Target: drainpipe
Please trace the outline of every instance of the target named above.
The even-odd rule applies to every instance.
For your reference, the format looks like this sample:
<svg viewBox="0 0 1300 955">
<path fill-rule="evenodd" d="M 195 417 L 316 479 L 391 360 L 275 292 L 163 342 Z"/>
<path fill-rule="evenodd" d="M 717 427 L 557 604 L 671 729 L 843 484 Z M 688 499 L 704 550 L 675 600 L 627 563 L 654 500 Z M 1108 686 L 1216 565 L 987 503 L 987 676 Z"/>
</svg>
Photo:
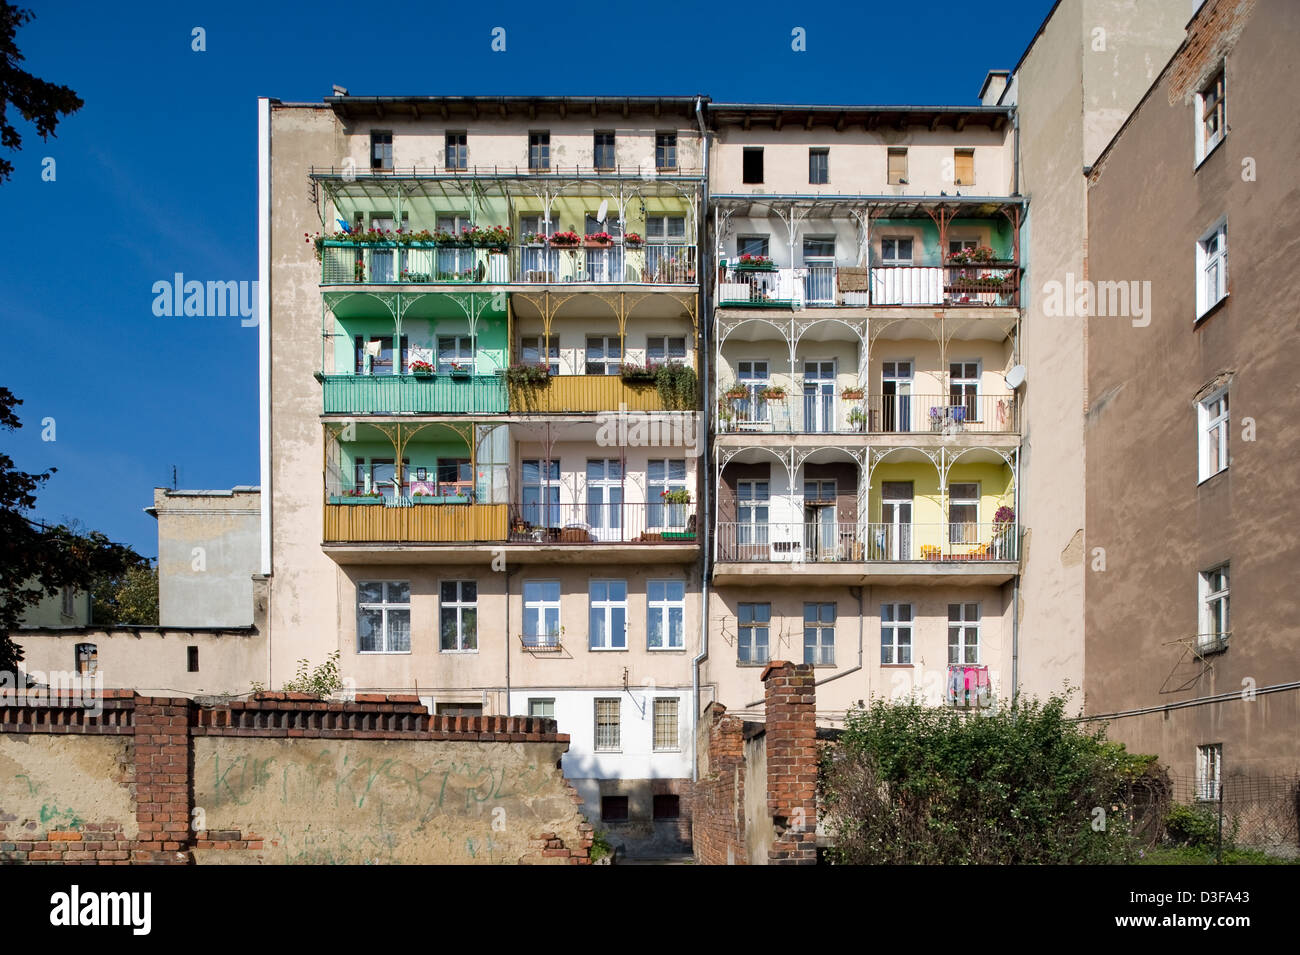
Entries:
<svg viewBox="0 0 1300 955">
<path fill-rule="evenodd" d="M 708 471 L 710 440 L 709 337 L 709 308 L 705 264 L 712 266 L 712 257 L 707 254 L 707 243 L 703 241 L 706 231 L 709 189 L 709 144 L 702 111 L 702 99 L 697 96 L 695 104 L 695 116 L 700 135 L 703 180 L 700 213 L 697 219 L 697 277 L 700 298 L 699 315 L 700 332 L 697 348 L 701 366 L 700 387 L 702 405 L 697 433 L 697 445 L 700 449 L 699 460 L 705 462 L 700 506 L 697 512 L 697 535 L 701 550 L 700 653 L 692 659 L 692 689 L 695 707 L 694 731 L 691 738 L 692 781 L 698 781 L 698 760 L 697 756 L 698 726 L 701 714 L 701 664 L 708 658 L 710 519 L 710 481 Z"/>
<path fill-rule="evenodd" d="M 1018 106 L 1012 106 L 1013 137 L 1013 183 L 1012 196 L 1020 196 L 1019 184 L 1020 164 L 1020 129 L 1018 115 Z"/>
</svg>

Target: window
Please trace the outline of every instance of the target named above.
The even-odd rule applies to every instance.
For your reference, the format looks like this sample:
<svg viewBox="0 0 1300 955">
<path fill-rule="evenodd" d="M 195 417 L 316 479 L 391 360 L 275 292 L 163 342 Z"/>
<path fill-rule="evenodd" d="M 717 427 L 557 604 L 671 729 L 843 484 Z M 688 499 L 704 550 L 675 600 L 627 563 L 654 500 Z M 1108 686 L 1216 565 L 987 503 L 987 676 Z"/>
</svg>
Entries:
<svg viewBox="0 0 1300 955">
<path fill-rule="evenodd" d="M 625 580 L 592 580 L 589 584 L 589 649 L 594 650 L 627 650 L 627 589 Z"/>
<path fill-rule="evenodd" d="M 1201 573 L 1199 584 L 1201 605 L 1197 645 L 1200 650 L 1223 648 L 1230 634 L 1229 591 L 1229 565 L 1225 564 Z"/>
<path fill-rule="evenodd" d="M 528 703 L 528 717 L 540 718 L 555 719 L 555 698 L 529 698 Z"/>
<path fill-rule="evenodd" d="M 677 168 L 677 133 L 673 131 L 656 133 L 655 159 L 657 170 L 673 170 Z"/>
<path fill-rule="evenodd" d="M 585 214 L 584 223 L 584 234 L 596 234 L 602 232 L 609 234 L 613 238 L 619 238 L 623 235 L 624 225 L 623 221 L 616 217 L 612 217 L 607 213 L 606 219 L 602 222 L 598 217 L 596 209 Z"/>
<path fill-rule="evenodd" d="M 464 171 L 468 169 L 467 154 L 467 134 L 463 132 L 456 132 L 448 131 L 445 136 L 445 168 L 454 171 Z"/>
<path fill-rule="evenodd" d="M 524 645 L 532 647 L 558 647 L 560 635 L 560 585 L 558 581 L 525 581 L 523 585 L 524 607 Z"/>
<path fill-rule="evenodd" d="M 77 643 L 74 648 L 74 656 L 75 672 L 80 675 L 93 676 L 97 671 L 97 645 L 92 643 Z"/>
<path fill-rule="evenodd" d="M 647 648 L 651 650 L 684 650 L 684 618 L 685 586 L 682 580 L 649 580 L 647 584 Z"/>
<path fill-rule="evenodd" d="M 682 282 L 687 279 L 687 266 L 690 260 L 684 256 L 681 246 L 686 245 L 686 221 L 684 216 L 646 216 L 645 254 L 646 281 L 661 281 Z"/>
<path fill-rule="evenodd" d="M 620 712 L 621 700 L 617 698 L 597 698 L 595 702 L 595 751 L 600 752 L 618 752 L 621 747 L 621 719 Z M 626 818 L 626 797 L 622 797 L 624 805 L 622 818 Z"/>
<path fill-rule="evenodd" d="M 680 797 L 675 794 L 654 794 L 653 799 L 653 816 L 654 820 L 667 819 L 676 819 L 680 817 Z"/>
<path fill-rule="evenodd" d="M 886 603 L 881 606 L 881 663 L 887 665 L 906 665 L 912 663 L 913 629 L 913 608 L 912 604 L 894 603 Z"/>
<path fill-rule="evenodd" d="M 372 581 L 358 583 L 358 653 L 405 653 L 410 651 L 410 587 L 407 581 Z"/>
<path fill-rule="evenodd" d="M 913 239 L 909 237 L 882 237 L 881 244 L 881 261 L 883 266 L 911 266 L 913 261 Z"/>
<path fill-rule="evenodd" d="M 472 461 L 468 458 L 455 458 L 447 457 L 437 459 L 435 474 L 439 494 L 466 494 L 472 486 Z M 444 488 L 440 486 L 450 484 L 459 484 L 460 488 Z"/>
<path fill-rule="evenodd" d="M 594 135 L 594 158 L 593 163 L 596 169 L 611 170 L 615 168 L 615 135 L 613 131 L 596 131 Z"/>
<path fill-rule="evenodd" d="M 199 672 L 199 648 L 196 646 L 187 646 L 187 672 Z"/>
<path fill-rule="evenodd" d="M 560 523 L 560 464 L 559 460 L 530 459 L 521 462 L 521 487 L 522 517 L 527 524 L 537 527 L 558 527 Z"/>
<path fill-rule="evenodd" d="M 766 480 L 745 480 L 737 482 L 737 515 L 738 529 L 737 543 L 744 545 L 766 545 L 768 541 L 768 529 L 770 490 L 770 483 Z"/>
<path fill-rule="evenodd" d="M 825 148 L 814 148 L 809 150 L 809 184 L 827 184 L 829 180 L 829 150 Z"/>
<path fill-rule="evenodd" d="M 589 375 L 619 375 L 622 362 L 621 342 L 618 336 L 589 336 L 586 341 L 586 354 L 585 373 Z"/>
<path fill-rule="evenodd" d="M 601 815 L 602 821 L 626 821 L 628 817 L 628 796 L 601 796 Z"/>
<path fill-rule="evenodd" d="M 769 603 L 741 603 L 738 607 L 737 624 L 738 628 L 737 641 L 738 663 L 754 665 L 767 664 L 769 656 L 769 636 L 771 612 Z"/>
<path fill-rule="evenodd" d="M 670 698 L 655 698 L 653 705 L 653 748 L 655 752 L 678 751 L 680 747 L 678 724 L 678 710 L 679 702 L 676 697 Z"/>
<path fill-rule="evenodd" d="M 834 236 L 826 237 L 811 236 L 803 238 L 803 255 L 805 260 L 812 258 L 833 258 L 835 254 L 835 240 Z"/>
<path fill-rule="evenodd" d="M 834 665 L 834 631 L 836 615 L 836 605 L 832 603 L 804 603 L 804 663 L 818 665 Z"/>
<path fill-rule="evenodd" d="M 647 340 L 647 364 L 663 364 L 669 362 L 684 362 L 686 358 L 686 338 L 682 336 L 649 336 Z"/>
<path fill-rule="evenodd" d="M 549 374 L 556 375 L 560 374 L 559 359 L 559 336 L 550 336 L 548 340 L 544 341 L 543 336 L 522 337 L 520 353 L 521 363 L 535 365 L 545 365 L 548 369 Z"/>
<path fill-rule="evenodd" d="M 666 491 L 686 491 L 686 459 L 652 459 L 647 462 L 647 525 L 653 528 L 685 526 L 687 505 L 682 503 L 665 503 L 661 497 Z"/>
<path fill-rule="evenodd" d="M 980 605 L 976 603 L 948 604 L 948 639 L 949 649 L 948 660 L 950 665 L 979 664 Z"/>
<path fill-rule="evenodd" d="M 1225 96 L 1225 71 L 1221 68 L 1198 93 L 1196 102 L 1197 116 L 1196 161 L 1201 162 L 1223 139 L 1226 133 Z"/>
<path fill-rule="evenodd" d="M 529 132 L 529 144 L 528 163 L 530 171 L 544 172 L 549 170 L 550 148 L 550 140 L 549 131 Z M 535 229 L 531 231 L 539 231 Z"/>
<path fill-rule="evenodd" d="M 477 651 L 477 583 L 472 580 L 455 581 L 443 581 L 440 585 L 440 649 L 445 652 Z"/>
<path fill-rule="evenodd" d="M 483 705 L 479 703 L 447 702 L 435 704 L 435 715 L 451 717 L 475 717 L 483 715 Z"/>
<path fill-rule="evenodd" d="M 685 216 L 677 216 L 652 215 L 646 217 L 646 244 L 683 244 L 685 240 Z"/>
<path fill-rule="evenodd" d="M 587 459 L 586 474 L 587 522 L 600 539 L 620 540 L 624 514 L 623 501 L 623 462 L 616 458 L 602 459 Z"/>
<path fill-rule="evenodd" d="M 1199 481 L 1204 481 L 1229 467 L 1228 447 L 1230 422 L 1228 389 L 1217 391 L 1198 402 L 1198 427 Z"/>
<path fill-rule="evenodd" d="M 949 502 L 950 542 L 954 544 L 964 543 L 974 544 L 979 542 L 979 523 L 980 489 L 979 483 L 954 483 L 949 485 Z"/>
<path fill-rule="evenodd" d="M 956 148 L 954 152 L 954 181 L 956 185 L 975 185 L 974 149 L 968 148 Z"/>
<path fill-rule="evenodd" d="M 1222 743 L 1197 746 L 1197 799 L 1208 801 L 1219 800 L 1221 791 Z"/>
<path fill-rule="evenodd" d="M 888 148 L 887 159 L 887 180 L 889 184 L 907 184 L 908 152 L 906 147 Z"/>
<path fill-rule="evenodd" d="M 742 182 L 746 184 L 760 184 L 764 181 L 763 158 L 763 147 L 747 147 L 743 149 L 742 164 Z"/>
<path fill-rule="evenodd" d="M 370 168 L 376 170 L 393 170 L 392 134 L 390 131 L 372 130 L 370 134 Z"/>
<path fill-rule="evenodd" d="M 75 615 L 75 594 L 74 589 L 70 586 L 65 585 L 61 587 L 61 615 L 65 617 L 71 617 Z"/>
<path fill-rule="evenodd" d="M 737 247 L 737 256 L 742 257 L 747 255 L 769 257 L 769 236 L 750 235 L 748 236 L 738 236 L 736 241 Z"/>
<path fill-rule="evenodd" d="M 454 364 L 463 368 L 472 369 L 474 361 L 472 337 L 466 336 L 437 336 L 437 370 L 439 374 L 450 374 Z"/>
<path fill-rule="evenodd" d="M 972 250 L 979 247 L 980 243 L 977 238 L 957 238 L 948 240 L 948 250 L 949 254 L 960 252 L 966 250 Z"/>
<path fill-rule="evenodd" d="M 408 336 L 402 335 L 400 341 L 400 369 L 394 370 L 393 336 L 372 337 L 357 335 L 354 339 L 355 375 L 389 375 L 405 371 L 408 366 L 409 354 Z"/>
<path fill-rule="evenodd" d="M 1196 252 L 1197 256 L 1197 315 L 1198 319 L 1228 294 L 1226 231 L 1226 220 L 1222 220 L 1198 240 Z"/>
<path fill-rule="evenodd" d="M 978 395 L 980 379 L 980 371 L 979 362 L 949 362 L 949 389 L 950 405 L 955 407 L 959 406 L 963 408 L 963 420 L 969 422 L 978 421 L 979 409 Z"/>
</svg>

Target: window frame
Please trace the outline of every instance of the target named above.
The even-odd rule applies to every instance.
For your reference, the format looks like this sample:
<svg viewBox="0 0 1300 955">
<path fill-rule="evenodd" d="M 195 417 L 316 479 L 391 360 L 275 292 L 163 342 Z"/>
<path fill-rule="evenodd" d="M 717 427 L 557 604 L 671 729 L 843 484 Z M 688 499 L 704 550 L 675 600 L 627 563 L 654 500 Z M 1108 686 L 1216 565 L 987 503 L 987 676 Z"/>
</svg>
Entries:
<svg viewBox="0 0 1300 955">
<path fill-rule="evenodd" d="M 394 167 L 393 160 L 393 135 L 392 130 L 376 129 L 370 129 L 370 169 L 374 171 L 392 171 Z M 381 151 L 380 156 L 376 156 L 376 146 L 386 146 L 387 148 Z"/>
<path fill-rule="evenodd" d="M 747 146 L 742 148 L 742 158 L 741 183 L 747 185 L 760 185 L 764 183 L 765 176 L 764 157 L 764 146 Z M 750 157 L 757 157 L 757 179 L 751 178 Z"/>
<path fill-rule="evenodd" d="M 1197 401 L 1198 484 L 1207 481 L 1230 467 L 1231 412 L 1229 398 L 1230 386 L 1226 384 Z M 1217 460 L 1213 460 L 1215 450 L 1211 435 L 1215 431 L 1219 432 Z M 1214 411 L 1216 405 L 1220 410 Z"/>
<path fill-rule="evenodd" d="M 528 697 L 527 702 L 528 718 L 555 719 L 555 697 L 540 697 L 540 698 Z M 544 704 L 549 705 L 550 711 L 549 715 L 534 713 L 534 704 Z"/>
<path fill-rule="evenodd" d="M 1198 629 L 1196 641 L 1198 651 L 1225 649 L 1231 635 L 1230 601 L 1231 581 L 1231 561 L 1225 561 L 1198 573 Z"/>
<path fill-rule="evenodd" d="M 601 171 L 614 171 L 617 167 L 617 140 L 616 131 L 612 129 L 593 130 L 593 169 Z M 610 160 L 608 164 L 602 165 L 601 161 L 604 157 Z M 602 143 L 602 137 L 608 137 L 608 143 Z M 608 150 L 607 155 L 604 150 Z"/>
<path fill-rule="evenodd" d="M 612 578 L 590 578 L 588 584 L 588 650 L 592 652 L 625 652 L 629 650 L 628 588 L 626 579 Z M 598 612 L 603 615 L 605 640 L 600 644 L 596 643 L 595 616 Z M 622 610 L 621 646 L 618 642 L 615 624 L 618 610 Z M 614 597 L 612 585 L 621 585 L 622 597 Z M 596 597 L 596 586 L 605 586 L 605 597 Z"/>
<path fill-rule="evenodd" d="M 444 170 L 452 172 L 465 172 L 469 170 L 468 157 L 468 137 L 467 130 L 444 130 Z M 457 163 L 453 164 L 453 149 Z"/>
<path fill-rule="evenodd" d="M 809 153 L 808 184 L 813 185 L 829 184 L 829 147 L 809 147 Z M 823 160 L 819 163 L 814 161 L 818 159 Z"/>
<path fill-rule="evenodd" d="M 982 601 L 964 601 L 956 604 L 949 603 L 947 616 L 948 638 L 948 666 L 979 666 L 982 653 Z M 968 619 L 967 615 L 970 607 L 974 607 L 974 619 Z M 953 644 L 953 631 L 955 627 L 958 631 L 958 642 Z M 972 646 L 974 650 L 974 660 L 966 659 Z M 974 640 L 973 644 L 967 639 L 972 628 L 974 632 Z M 954 648 L 958 650 L 958 660 L 953 660 Z M 953 616 L 954 608 L 957 608 L 958 617 L 955 621 Z"/>
<path fill-rule="evenodd" d="M 1194 168 L 1198 168 L 1225 141 L 1228 130 L 1226 115 L 1226 57 L 1205 83 L 1198 89 L 1195 99 L 1195 159 Z M 1214 136 L 1208 135 L 1206 106 L 1209 99 L 1209 92 L 1217 86 L 1213 109 L 1217 113 L 1218 127 Z"/>
<path fill-rule="evenodd" d="M 593 701 L 593 751 L 599 753 L 622 753 L 621 741 L 621 697 L 596 697 Z M 603 725 L 613 727 L 614 740 L 612 744 L 607 742 L 602 746 L 601 739 L 602 714 L 601 704 L 612 704 L 614 719 L 612 723 L 607 718 Z"/>
<path fill-rule="evenodd" d="M 623 342 L 619 335 L 586 334 L 584 345 L 584 374 L 604 377 L 620 375 L 625 356 L 623 346 Z M 599 343 L 600 358 L 593 360 L 593 343 Z M 617 358 L 610 358 L 612 350 L 617 350 Z M 593 372 L 593 366 L 599 369 Z"/>
<path fill-rule="evenodd" d="M 691 490 L 690 484 L 692 475 L 687 458 L 664 457 L 646 459 L 646 495 L 647 503 L 646 526 L 648 530 L 676 529 L 685 527 L 688 519 L 686 512 L 695 502 L 685 504 L 664 502 L 661 495 L 664 490 Z M 680 478 L 673 476 L 680 465 Z M 680 520 L 673 519 L 680 516 Z"/>
<path fill-rule="evenodd" d="M 199 647 L 196 645 L 187 645 L 186 650 L 186 672 L 193 673 L 200 672 L 199 661 Z"/>
<path fill-rule="evenodd" d="M 978 544 L 980 535 L 979 531 L 982 500 L 982 489 L 981 482 L 962 481 L 958 482 L 949 482 L 947 499 L 948 507 L 949 540 L 950 544 Z M 973 507 L 975 520 L 971 521 L 965 520 L 957 520 L 954 515 L 954 507 Z M 963 495 L 959 499 L 952 490 L 957 487 L 975 489 L 973 494 L 963 491 Z M 968 539 L 964 528 L 969 526 L 974 528 L 970 536 L 974 539 Z"/>
<path fill-rule="evenodd" d="M 675 696 L 654 697 L 652 707 L 651 733 L 652 753 L 664 753 L 681 752 L 680 698 Z M 672 740 L 670 745 L 660 745 L 660 709 L 662 703 L 666 710 L 671 703 Z"/>
<path fill-rule="evenodd" d="M 478 600 L 477 579 L 452 578 L 439 581 L 438 626 L 439 653 L 478 653 Z M 448 609 L 454 610 L 456 626 L 456 646 L 449 648 L 445 646 L 444 615 Z M 474 647 L 465 646 L 464 609 L 472 609 L 474 613 Z M 450 603 L 444 598 L 443 588 L 448 585 L 454 586 L 456 597 Z M 474 597 L 468 601 L 464 596 L 464 587 L 468 584 L 474 586 Z"/>
<path fill-rule="evenodd" d="M 528 134 L 528 167 L 530 172 L 550 172 L 550 130 L 530 130 Z M 540 163 L 539 160 L 544 157 L 545 161 Z"/>
<path fill-rule="evenodd" d="M 742 602 L 737 604 L 737 630 L 736 645 L 738 666 L 766 666 L 771 660 L 771 602 Z M 760 629 L 765 631 L 761 659 L 756 659 L 758 648 L 755 631 Z M 748 659 L 742 659 L 742 648 L 747 648 Z M 748 640 L 744 640 L 745 630 L 751 631 Z M 762 608 L 763 618 L 759 619 L 757 608 Z M 743 620 L 747 609 L 750 616 L 749 620 Z"/>
<path fill-rule="evenodd" d="M 912 267 L 915 261 L 916 237 L 909 235 L 881 235 L 881 251 L 880 266 L 885 267 Z M 910 253 L 906 259 L 899 257 L 899 245 L 903 242 L 907 242 Z M 887 256 L 886 251 L 886 243 L 893 243 L 893 256 Z"/>
<path fill-rule="evenodd" d="M 646 341 L 646 357 L 647 365 L 654 364 L 665 364 L 677 362 L 686 364 L 689 357 L 689 352 L 687 342 L 687 336 L 681 335 L 663 334 L 665 335 L 648 335 Z M 676 340 L 681 342 L 681 356 L 674 354 L 673 344 Z M 662 357 L 656 358 L 654 354 L 657 345 L 662 352 Z"/>
<path fill-rule="evenodd" d="M 887 160 L 886 169 L 887 185 L 908 185 L 908 146 L 901 147 L 887 147 Z M 896 178 L 892 169 L 892 160 L 901 157 L 902 171 Z"/>
<path fill-rule="evenodd" d="M 549 375 L 557 376 L 561 373 L 560 366 L 560 335 L 547 336 L 539 334 L 520 337 L 520 363 L 539 367 L 546 366 Z M 526 359 L 525 352 L 530 349 L 538 356 L 535 360 Z"/>
<path fill-rule="evenodd" d="M 1197 758 L 1196 801 L 1201 802 L 1218 801 L 1222 790 L 1222 772 L 1223 744 L 1221 743 L 1201 744 L 1197 746 Z M 1214 788 L 1212 794 L 1209 787 L 1212 783 Z"/>
<path fill-rule="evenodd" d="M 1229 296 L 1229 270 L 1227 236 L 1227 215 L 1219 219 L 1196 240 L 1196 321 L 1198 322 Z M 1213 301 L 1207 282 L 1207 274 L 1213 264 L 1215 268 L 1215 284 Z M 1207 249 L 1207 245 L 1217 239 L 1215 251 L 1211 254 Z"/>
<path fill-rule="evenodd" d="M 915 605 L 909 602 L 886 602 L 881 605 L 880 615 L 881 627 L 881 658 L 880 662 L 882 666 L 914 666 L 913 653 L 915 646 Z M 905 645 L 899 638 L 905 630 L 908 639 Z M 900 659 L 905 650 L 907 659 Z M 906 620 L 901 618 L 905 608 Z M 886 643 L 886 631 L 890 639 Z"/>
<path fill-rule="evenodd" d="M 678 168 L 677 158 L 678 136 L 676 130 L 664 130 L 655 132 L 655 162 L 657 171 L 672 171 Z"/>
<path fill-rule="evenodd" d="M 521 597 L 523 612 L 521 619 L 521 634 L 526 647 L 558 647 L 563 633 L 563 613 L 562 609 L 563 597 L 563 589 L 560 580 L 552 578 L 525 579 L 521 585 Z M 555 609 L 555 628 L 542 633 L 529 634 L 526 621 L 531 606 L 537 612 L 540 628 L 544 629 L 548 610 Z M 528 591 L 530 586 L 538 587 L 554 583 L 558 595 L 552 600 L 544 594 L 534 599 L 529 600 Z"/>
<path fill-rule="evenodd" d="M 357 581 L 356 589 L 357 596 L 356 615 L 357 636 L 356 640 L 358 655 L 400 655 L 412 653 L 412 616 L 411 585 L 409 580 L 366 579 Z M 363 610 L 379 610 L 381 614 L 381 648 L 366 650 L 361 647 L 362 632 L 361 624 Z M 405 649 L 390 649 L 391 643 L 389 621 L 389 612 L 400 612 L 404 610 L 407 616 L 407 640 Z M 362 588 L 368 584 L 378 584 L 383 587 L 381 600 L 377 603 L 362 600 Z M 389 591 L 391 586 L 404 585 L 406 589 L 406 599 L 405 603 L 389 600 Z"/>
<path fill-rule="evenodd" d="M 838 613 L 837 603 L 833 601 L 805 601 L 803 612 L 804 646 L 804 663 L 816 666 L 835 666 L 835 632 Z M 816 619 L 812 621 L 807 620 L 811 608 L 815 608 Z M 816 631 L 813 646 L 809 645 L 810 630 Z M 814 659 L 809 659 L 809 649 L 814 649 Z M 830 621 L 823 619 L 829 607 Z M 829 645 L 825 639 L 829 631 Z"/>
<path fill-rule="evenodd" d="M 79 676 L 95 676 L 98 672 L 98 647 L 96 643 L 86 642 L 79 642 L 74 645 L 74 661 L 75 673 Z"/>
<path fill-rule="evenodd" d="M 684 580 L 671 578 L 646 580 L 646 647 L 649 652 L 669 652 L 685 650 L 685 631 L 686 589 Z M 656 613 L 659 617 L 662 646 L 655 646 L 650 642 L 653 629 L 651 622 Z M 680 609 L 681 626 L 677 635 L 678 641 L 674 644 L 671 622 L 673 609 Z M 661 585 L 663 589 L 663 598 L 657 598 L 652 595 L 654 585 Z M 674 596 L 675 588 L 680 589 L 681 597 Z"/>
</svg>

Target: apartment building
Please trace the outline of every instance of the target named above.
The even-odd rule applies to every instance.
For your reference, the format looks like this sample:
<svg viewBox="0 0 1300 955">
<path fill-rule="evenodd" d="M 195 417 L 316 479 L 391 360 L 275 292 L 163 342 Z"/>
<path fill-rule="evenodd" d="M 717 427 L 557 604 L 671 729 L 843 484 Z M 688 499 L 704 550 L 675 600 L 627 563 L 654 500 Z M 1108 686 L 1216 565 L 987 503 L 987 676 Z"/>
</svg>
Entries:
<svg viewBox="0 0 1300 955">
<path fill-rule="evenodd" d="M 858 699 L 919 694 L 935 704 L 986 705 L 1013 692 L 1015 667 L 1014 596 L 1019 573 L 1019 362 L 1022 199 L 1014 194 L 1013 111 L 1006 107 L 833 107 L 712 103 L 710 107 L 710 233 L 712 301 L 714 533 L 711 551 L 708 654 L 702 681 L 729 710 L 761 714 L 761 668 L 771 659 L 803 660 L 819 667 L 818 718 L 833 723 Z"/>
<path fill-rule="evenodd" d="M 264 571 L 268 575 L 273 685 L 289 677 L 301 657 L 316 663 L 338 650 L 342 674 L 357 691 L 413 691 L 439 714 L 552 716 L 573 739 L 563 767 L 585 798 L 587 812 L 622 840 L 679 845 L 684 834 L 695 712 L 690 662 L 700 643 L 699 443 L 700 229 L 705 208 L 700 98 L 354 97 L 343 94 L 312 105 L 262 101 L 264 335 L 263 339 Z"/>
<path fill-rule="evenodd" d="M 1097 564 L 1086 580 L 1088 714 L 1109 719 L 1109 734 L 1144 752 L 1153 752 L 1181 778 L 1195 780 L 1195 795 L 1210 799 L 1239 779 L 1294 772 L 1300 761 L 1295 732 L 1300 715 L 1300 669 L 1295 646 L 1297 541 L 1289 532 L 1295 508 L 1300 436 L 1292 426 L 1300 399 L 1286 366 L 1300 284 L 1289 264 L 1297 243 L 1283 212 L 1295 205 L 1295 183 L 1287 173 L 1300 149 L 1300 129 L 1277 115 L 1296 89 L 1300 9 L 1285 2 L 1207 0 L 1188 24 L 1184 39 L 1128 122 L 1102 154 L 1088 179 L 1088 273 L 1108 299 L 1146 283 L 1150 324 L 1136 324 L 1122 314 L 1088 316 L 1087 545 Z"/>
</svg>

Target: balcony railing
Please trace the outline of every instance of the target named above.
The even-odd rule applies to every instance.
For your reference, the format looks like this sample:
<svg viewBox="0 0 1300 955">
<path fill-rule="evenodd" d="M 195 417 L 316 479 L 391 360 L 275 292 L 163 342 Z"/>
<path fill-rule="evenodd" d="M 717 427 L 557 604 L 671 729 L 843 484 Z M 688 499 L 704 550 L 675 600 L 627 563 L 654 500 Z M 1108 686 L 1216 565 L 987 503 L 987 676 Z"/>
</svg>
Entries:
<svg viewBox="0 0 1300 955">
<path fill-rule="evenodd" d="M 381 414 L 404 413 L 443 414 L 478 414 L 505 413 L 508 409 L 506 385 L 501 375 L 473 375 L 462 377 L 440 374 L 435 376 L 381 375 L 327 375 L 323 377 L 324 414 Z"/>
<path fill-rule="evenodd" d="M 717 295 L 719 307 L 772 307 L 781 308 L 842 306 L 849 307 L 885 306 L 1018 307 L 1020 270 L 1016 264 L 1003 262 L 980 265 L 886 265 L 867 268 L 837 266 L 832 260 L 808 260 L 802 268 L 761 267 L 729 265 L 720 271 Z"/>
<path fill-rule="evenodd" d="M 719 523 L 717 530 L 718 561 L 777 563 L 861 562 L 975 562 L 1014 561 L 1018 559 L 1018 529 L 1012 524 L 937 523 L 933 524 L 868 523 L 819 521 L 813 522 Z"/>
<path fill-rule="evenodd" d="M 508 526 L 507 504 L 447 503 L 412 506 L 409 499 L 387 498 L 375 504 L 352 506 L 339 503 L 326 503 L 324 510 L 324 540 L 330 542 L 451 543 L 498 542 L 505 540 Z"/>
<path fill-rule="evenodd" d="M 691 543 L 696 540 L 696 517 L 693 503 L 642 502 L 628 503 L 583 502 L 547 503 L 539 501 L 512 505 L 509 539 L 513 543 L 536 544 Z"/>
<path fill-rule="evenodd" d="M 744 398 L 722 398 L 719 414 L 719 431 L 735 433 L 942 433 L 1017 433 L 1014 395 L 950 396 L 912 395 L 896 396 L 874 395 L 859 399 L 848 399 L 805 385 L 810 391 L 773 400 L 762 398 L 760 386 L 751 387 Z"/>
<path fill-rule="evenodd" d="M 585 284 L 694 285 L 697 277 L 696 246 L 684 244 L 649 244 L 638 247 L 615 245 L 604 247 L 556 247 L 541 245 L 512 246 L 502 252 L 493 249 L 389 243 L 357 244 L 327 239 L 322 248 L 322 285 L 422 285 Z"/>
</svg>

